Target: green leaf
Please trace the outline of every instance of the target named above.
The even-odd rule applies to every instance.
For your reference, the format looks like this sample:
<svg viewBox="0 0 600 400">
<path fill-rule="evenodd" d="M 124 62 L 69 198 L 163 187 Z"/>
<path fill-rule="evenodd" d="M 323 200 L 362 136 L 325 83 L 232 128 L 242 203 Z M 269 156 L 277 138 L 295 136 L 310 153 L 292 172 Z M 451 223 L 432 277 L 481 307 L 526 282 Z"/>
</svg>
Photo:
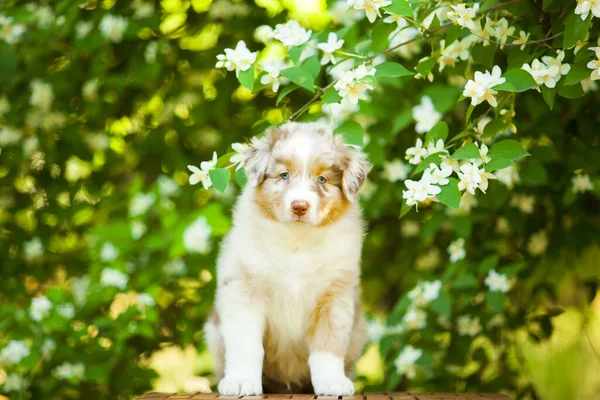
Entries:
<svg viewBox="0 0 600 400">
<path fill-rule="evenodd" d="M 498 264 L 499 260 L 499 256 L 497 255 L 491 255 L 487 257 L 481 262 L 479 269 L 479 274 L 483 275 L 487 275 L 490 270 L 496 268 Z"/>
<path fill-rule="evenodd" d="M 515 68 L 507 71 L 504 75 L 504 77 L 508 83 L 512 84 L 516 92 L 521 92 L 535 88 L 538 86 L 534 79 L 528 72 L 524 70 L 519 68 Z"/>
<path fill-rule="evenodd" d="M 455 280 L 453 284 L 453 288 L 460 289 L 473 288 L 478 286 L 478 282 L 477 280 L 473 275 L 469 274 L 465 274 L 463 275 L 459 275 Z"/>
<path fill-rule="evenodd" d="M 435 59 L 431 57 L 420 62 L 416 67 L 417 72 L 418 72 L 424 77 L 426 77 L 433 68 L 435 65 Z"/>
<path fill-rule="evenodd" d="M 585 94 L 582 87 L 580 83 L 577 83 L 573 85 L 568 85 L 560 86 L 558 89 L 558 94 L 562 97 L 569 99 L 575 99 L 583 97 Z"/>
<path fill-rule="evenodd" d="M 480 156 L 479 149 L 473 143 L 469 143 L 457 149 L 450 157 L 450 159 L 458 160 L 473 159 L 477 159 L 481 158 Z"/>
<path fill-rule="evenodd" d="M 401 211 L 399 217 L 400 218 L 401 218 L 407 214 L 412 208 L 412 206 L 408 206 L 404 200 L 402 203 Z"/>
<path fill-rule="evenodd" d="M 587 61 L 586 61 L 582 63 L 577 63 L 572 66 L 569 72 L 565 77 L 564 84 L 566 86 L 575 85 L 573 84 L 579 83 L 583 80 L 589 77 L 592 71 L 587 67 Z"/>
<path fill-rule="evenodd" d="M 247 177 L 244 168 L 241 168 L 236 171 L 235 176 L 236 181 L 240 187 L 241 188 L 243 189 L 245 186 L 247 182 Z"/>
<path fill-rule="evenodd" d="M 496 134 L 504 132 L 507 126 L 507 125 L 503 120 L 499 119 L 495 119 L 487 123 L 484 128 L 483 133 L 483 137 L 485 138 L 490 137 L 494 137 Z"/>
<path fill-rule="evenodd" d="M 320 72 L 321 67 L 319 58 L 315 55 L 316 56 L 312 56 L 302 62 L 301 67 L 309 71 L 310 73 L 313 77 L 315 79 L 317 78 Z"/>
<path fill-rule="evenodd" d="M 337 103 L 341 101 L 343 97 L 339 96 L 339 95 L 337 90 L 332 86 L 332 87 L 328 88 L 325 92 L 321 97 L 323 105 L 324 104 L 328 104 Z"/>
<path fill-rule="evenodd" d="M 416 169 L 412 172 L 412 177 L 428 168 L 431 163 L 438 164 L 440 163 L 441 157 L 443 153 L 439 152 L 440 153 L 435 153 L 430 155 L 419 163 Z"/>
<path fill-rule="evenodd" d="M 530 155 L 517 140 L 508 139 L 496 143 L 492 147 L 488 152 L 488 156 L 492 158 L 492 160 L 496 157 L 500 157 L 507 158 L 513 161 L 520 158 L 525 157 Z"/>
<path fill-rule="evenodd" d="M 494 171 L 503 169 L 514 165 L 514 163 L 511 159 L 503 157 L 493 157 L 490 162 L 488 162 L 485 166 L 485 171 L 488 172 L 494 172 Z"/>
<path fill-rule="evenodd" d="M 458 179 L 451 177 L 448 184 L 440 187 L 441 191 L 436 197 L 440 202 L 450 208 L 454 209 L 458 209 L 460 204 L 461 198 L 461 193 L 458 187 Z"/>
<path fill-rule="evenodd" d="M 344 142 L 347 144 L 363 147 L 363 129 L 361 125 L 354 121 L 346 121 L 339 127 L 333 132 L 336 134 L 342 134 L 344 138 Z"/>
<path fill-rule="evenodd" d="M 548 176 L 546 170 L 540 161 L 533 158 L 531 158 L 524 162 L 519 171 L 520 180 L 523 185 L 528 186 L 542 186 L 548 184 Z"/>
<path fill-rule="evenodd" d="M 385 62 L 375 66 L 376 70 L 375 77 L 390 77 L 395 78 L 393 77 L 411 76 L 415 74 L 410 71 L 400 64 L 393 62 Z"/>
<path fill-rule="evenodd" d="M 255 69 L 253 64 L 249 69 L 245 71 L 241 71 L 239 74 L 238 79 L 241 85 L 245 87 L 246 89 L 251 90 L 254 82 L 254 75 Z"/>
<path fill-rule="evenodd" d="M 453 300 L 452 295 L 451 297 L 450 291 L 446 290 L 441 290 L 437 299 L 433 300 L 429 305 L 432 311 L 436 312 L 439 315 L 449 318 L 451 315 Z"/>
<path fill-rule="evenodd" d="M 563 48 L 566 49 L 570 48 L 576 45 L 578 41 L 584 41 L 589 31 L 591 23 L 592 18 L 590 15 L 585 21 L 581 19 L 581 16 L 571 13 L 564 21 L 565 26 L 563 44 Z"/>
<path fill-rule="evenodd" d="M 462 27 L 458 25 L 452 25 L 445 30 L 444 38 L 446 46 L 447 47 L 457 40 L 458 40 L 462 33 Z"/>
<path fill-rule="evenodd" d="M 505 294 L 501 292 L 487 292 L 486 295 L 486 300 L 489 307 L 494 311 L 498 313 L 502 311 L 504 303 L 505 298 Z"/>
<path fill-rule="evenodd" d="M 384 51 L 388 48 L 389 44 L 389 36 L 398 25 L 392 24 L 388 24 L 381 22 L 374 26 L 371 32 L 371 44 L 368 49 L 374 53 L 378 53 Z"/>
<path fill-rule="evenodd" d="M 292 92 L 300 88 L 296 85 L 292 84 L 284 87 L 280 90 L 276 101 L 276 106 L 278 106 L 285 97 Z"/>
<path fill-rule="evenodd" d="M 399 113 L 394 119 L 392 129 L 392 134 L 396 135 L 410 125 L 412 121 L 412 111 L 410 108 Z"/>
<path fill-rule="evenodd" d="M 384 8 L 384 10 L 399 16 L 413 17 L 413 12 L 409 4 L 406 0 L 392 0 L 392 4 Z"/>
<path fill-rule="evenodd" d="M 231 173 L 228 169 L 220 168 L 216 168 L 211 170 L 210 170 L 209 174 L 214 187 L 221 192 L 224 192 L 229 182 L 231 177 Z"/>
<path fill-rule="evenodd" d="M 443 121 L 439 121 L 426 135 L 424 143 L 425 147 L 432 140 L 434 144 L 437 140 L 441 139 L 445 141 L 447 138 L 449 130 L 448 125 Z"/>
<path fill-rule="evenodd" d="M 297 64 L 305 47 L 305 45 L 300 45 L 302 46 L 295 46 L 291 48 L 288 52 L 290 59 L 295 63 L 293 64 Z"/>
<path fill-rule="evenodd" d="M 499 274 L 500 273 L 507 276 L 508 277 L 512 277 L 517 275 L 525 266 L 525 262 L 516 262 L 503 267 L 499 270 Z"/>
<path fill-rule="evenodd" d="M 508 82 L 504 82 L 504 83 L 494 86 L 493 89 L 499 91 L 515 92 L 517 91 L 515 87 L 512 83 Z"/>
<path fill-rule="evenodd" d="M 472 114 L 472 113 L 475 108 L 476 107 L 472 104 L 469 104 L 469 107 L 468 107 L 465 119 L 465 122 L 468 123 Z"/>
<path fill-rule="evenodd" d="M 498 4 L 498 0 L 485 0 L 481 6 L 479 10 L 480 13 L 486 11 L 492 7 L 497 5 Z"/>
<path fill-rule="evenodd" d="M 281 74 L 295 84 L 312 92 L 315 92 L 314 83 L 314 78 L 310 71 L 301 67 L 292 67 L 281 71 Z"/>
<path fill-rule="evenodd" d="M 553 110 L 555 100 L 556 88 L 549 88 L 544 85 L 543 87 L 542 85 L 542 95 L 544 99 L 544 100 L 551 110 Z"/>
</svg>

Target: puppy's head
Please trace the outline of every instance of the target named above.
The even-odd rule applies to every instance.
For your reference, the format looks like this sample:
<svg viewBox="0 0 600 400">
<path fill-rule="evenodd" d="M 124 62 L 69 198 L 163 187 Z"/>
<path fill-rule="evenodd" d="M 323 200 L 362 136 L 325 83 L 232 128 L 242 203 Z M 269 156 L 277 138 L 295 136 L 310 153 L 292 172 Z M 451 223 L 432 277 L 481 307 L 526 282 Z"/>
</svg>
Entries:
<svg viewBox="0 0 600 400">
<path fill-rule="evenodd" d="M 284 223 L 306 224 L 321 226 L 334 222 L 344 214 L 351 202 L 356 201 L 358 193 L 371 167 L 364 154 L 344 144 L 341 135 L 334 136 L 326 125 L 315 123 L 288 123 L 279 127 L 268 130 L 264 136 L 253 139 L 246 155 L 245 168 L 249 183 L 255 192 L 254 200 L 263 214 L 268 218 Z"/>
</svg>

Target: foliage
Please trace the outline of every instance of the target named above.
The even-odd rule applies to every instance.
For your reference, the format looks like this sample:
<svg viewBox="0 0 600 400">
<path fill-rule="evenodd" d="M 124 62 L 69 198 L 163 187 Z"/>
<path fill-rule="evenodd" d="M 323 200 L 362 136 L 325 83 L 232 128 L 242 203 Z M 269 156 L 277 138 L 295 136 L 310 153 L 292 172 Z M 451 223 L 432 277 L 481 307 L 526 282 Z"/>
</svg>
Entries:
<svg viewBox="0 0 600 400">
<path fill-rule="evenodd" d="M 215 255 L 219 239 L 228 231 L 234 194 L 246 183 L 241 156 L 246 139 L 290 118 L 329 121 L 350 145 L 363 147 L 376 167 L 360 194 L 369 228 L 364 250 L 364 294 L 366 306 L 374 315 L 369 331 L 385 362 L 386 382 L 366 382 L 368 390 L 389 390 L 417 387 L 435 391 L 452 390 L 509 391 L 523 399 L 533 397 L 533 388 L 520 362 L 517 340 L 524 333 L 539 341 L 551 333 L 550 319 L 564 302 L 561 281 L 574 280 L 578 306 L 588 305 L 598 288 L 598 268 L 571 268 L 584 252 L 598 255 L 600 178 L 597 81 L 599 77 L 598 11 L 584 0 L 452 2 L 448 1 L 362 0 L 307 4 L 297 1 L 164 0 L 160 2 L 104 0 L 33 2 L 5 1 L 0 8 L 0 252 L 3 276 L 0 291 L 0 391 L 26 398 L 125 398 L 149 389 L 154 373 L 143 361 L 164 343 L 203 346 L 201 327 L 212 304 Z M 188 182 L 210 190 L 196 190 Z"/>
</svg>

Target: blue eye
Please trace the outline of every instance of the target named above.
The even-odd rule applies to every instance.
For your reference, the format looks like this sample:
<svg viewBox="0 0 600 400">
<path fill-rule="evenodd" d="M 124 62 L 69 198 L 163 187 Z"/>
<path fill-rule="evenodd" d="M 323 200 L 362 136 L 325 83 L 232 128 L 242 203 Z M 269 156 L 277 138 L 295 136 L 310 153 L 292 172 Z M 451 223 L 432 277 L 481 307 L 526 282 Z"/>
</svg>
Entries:
<svg viewBox="0 0 600 400">
<path fill-rule="evenodd" d="M 289 178 L 289 172 L 284 172 L 280 174 L 281 179 L 286 180 L 290 179 Z"/>
<path fill-rule="evenodd" d="M 327 182 L 327 178 L 326 178 L 323 176 L 319 176 L 317 180 L 319 184 L 325 184 Z"/>
</svg>

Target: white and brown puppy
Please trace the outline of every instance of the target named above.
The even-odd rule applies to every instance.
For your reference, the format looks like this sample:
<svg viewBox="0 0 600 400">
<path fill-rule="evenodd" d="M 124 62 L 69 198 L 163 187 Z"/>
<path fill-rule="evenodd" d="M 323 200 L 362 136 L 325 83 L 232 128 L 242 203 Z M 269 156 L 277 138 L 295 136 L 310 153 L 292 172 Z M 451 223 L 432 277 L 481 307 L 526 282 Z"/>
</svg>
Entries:
<svg viewBox="0 0 600 400">
<path fill-rule="evenodd" d="M 245 164 L 248 182 L 235 207 L 232 229 L 223 241 L 217 268 L 218 278 L 215 311 L 204 328 L 207 342 L 217 361 L 218 390 L 222 395 L 250 395 L 272 390 L 303 391 L 312 389 L 317 395 L 350 395 L 355 391 L 349 376 L 354 362 L 360 357 L 366 338 L 364 317 L 359 307 L 361 250 L 364 232 L 360 209 L 357 203 L 358 192 L 371 167 L 363 153 L 345 145 L 340 136 L 334 136 L 326 125 L 314 123 L 288 123 L 271 129 L 262 138 L 254 138 L 246 155 Z"/>
</svg>

